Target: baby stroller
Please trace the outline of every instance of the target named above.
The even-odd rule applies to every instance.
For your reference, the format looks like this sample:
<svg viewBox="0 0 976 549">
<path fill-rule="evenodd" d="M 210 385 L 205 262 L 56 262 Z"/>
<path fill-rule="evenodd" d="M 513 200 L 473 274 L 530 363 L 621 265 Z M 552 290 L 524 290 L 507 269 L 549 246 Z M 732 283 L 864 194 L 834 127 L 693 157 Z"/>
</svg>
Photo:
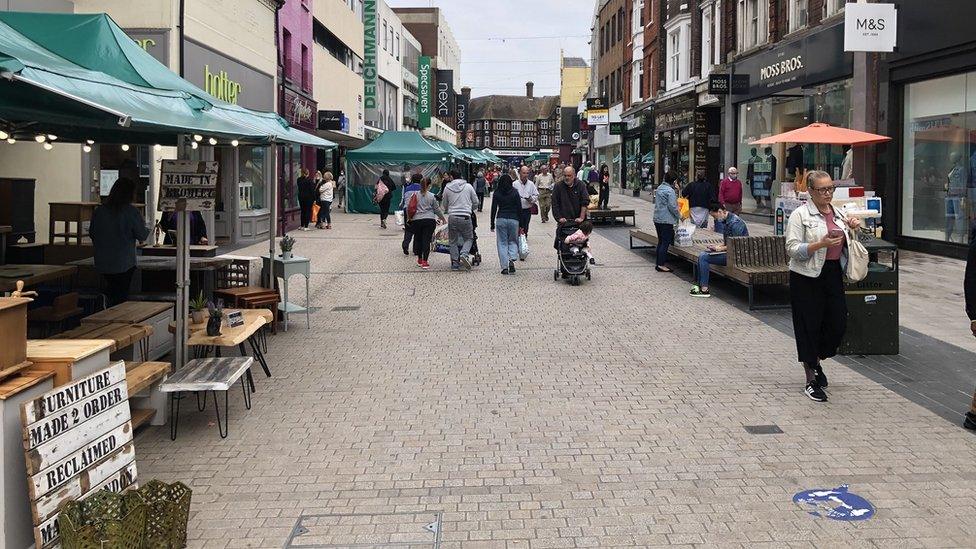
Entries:
<svg viewBox="0 0 976 549">
<path fill-rule="evenodd" d="M 567 279 L 571 285 L 576 286 L 580 284 L 581 276 L 585 276 L 587 280 L 591 280 L 591 272 L 589 266 L 588 257 L 584 250 L 586 243 L 566 244 L 565 239 L 577 231 L 578 225 L 571 223 L 566 223 L 556 229 L 559 240 L 559 248 L 557 252 L 557 267 L 554 271 L 554 281 L 558 281 L 560 278 Z"/>
</svg>

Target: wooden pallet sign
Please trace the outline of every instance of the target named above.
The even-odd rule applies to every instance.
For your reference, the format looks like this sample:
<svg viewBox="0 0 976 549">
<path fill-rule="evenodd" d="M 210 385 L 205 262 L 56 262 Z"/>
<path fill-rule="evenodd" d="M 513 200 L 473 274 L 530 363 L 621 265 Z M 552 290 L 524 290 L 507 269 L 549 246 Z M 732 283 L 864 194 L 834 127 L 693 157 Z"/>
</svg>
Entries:
<svg viewBox="0 0 976 549">
<path fill-rule="evenodd" d="M 136 483 L 135 453 L 124 362 L 119 362 L 105 369 L 57 388 L 32 401 L 24 403 L 21 410 L 29 494 L 34 526 L 35 547 L 43 549 L 56 546 L 59 539 L 57 518 L 61 504 L 69 500 L 83 499 L 97 490 L 119 492 Z"/>
</svg>

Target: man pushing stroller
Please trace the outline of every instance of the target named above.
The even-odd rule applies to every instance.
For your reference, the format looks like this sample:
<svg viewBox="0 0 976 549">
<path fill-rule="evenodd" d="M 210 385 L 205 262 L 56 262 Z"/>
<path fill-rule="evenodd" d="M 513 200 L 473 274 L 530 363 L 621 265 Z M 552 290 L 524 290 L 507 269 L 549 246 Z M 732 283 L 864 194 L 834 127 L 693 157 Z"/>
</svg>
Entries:
<svg viewBox="0 0 976 549">
<path fill-rule="evenodd" d="M 567 166 L 564 170 L 564 177 L 562 182 L 556 184 L 552 192 L 552 213 L 560 227 L 569 223 L 578 225 L 586 219 L 589 202 L 589 195 L 585 183 L 577 179 L 575 169 L 571 166 Z M 553 247 L 559 251 L 562 238 L 558 229 Z"/>
</svg>

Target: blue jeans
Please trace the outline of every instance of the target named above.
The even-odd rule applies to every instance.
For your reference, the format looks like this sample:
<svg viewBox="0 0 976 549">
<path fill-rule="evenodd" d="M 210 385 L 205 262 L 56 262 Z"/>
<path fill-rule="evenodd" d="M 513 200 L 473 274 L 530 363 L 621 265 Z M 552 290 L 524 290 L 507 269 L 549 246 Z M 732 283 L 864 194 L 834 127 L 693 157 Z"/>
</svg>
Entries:
<svg viewBox="0 0 976 549">
<path fill-rule="evenodd" d="M 495 225 L 496 243 L 499 260 L 502 269 L 508 269 L 510 262 L 518 260 L 518 240 L 519 220 L 504 218 L 496 218 Z"/>
<path fill-rule="evenodd" d="M 713 254 L 703 252 L 699 255 L 698 262 L 698 279 L 700 287 L 708 287 L 710 273 L 709 266 L 712 265 L 727 265 L 727 253 Z"/>
</svg>

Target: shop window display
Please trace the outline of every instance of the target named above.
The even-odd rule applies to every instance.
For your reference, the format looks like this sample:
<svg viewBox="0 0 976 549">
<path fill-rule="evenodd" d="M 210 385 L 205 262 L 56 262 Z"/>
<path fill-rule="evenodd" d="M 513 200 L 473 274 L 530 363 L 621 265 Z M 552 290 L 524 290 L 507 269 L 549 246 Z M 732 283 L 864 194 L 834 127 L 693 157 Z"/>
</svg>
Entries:
<svg viewBox="0 0 976 549">
<path fill-rule="evenodd" d="M 976 72 L 967 73 L 906 85 L 904 102 L 902 235 L 963 244 L 969 243 L 969 233 L 976 224 Z"/>
<path fill-rule="evenodd" d="M 239 180 L 238 188 L 241 211 L 251 211 L 265 208 L 266 194 L 265 171 L 265 147 L 240 147 L 238 172 Z"/>
<path fill-rule="evenodd" d="M 850 127 L 850 81 L 846 80 L 809 89 L 799 89 L 739 105 L 738 145 L 736 158 L 743 185 L 744 207 L 748 210 L 768 212 L 780 191 L 782 181 L 793 182 L 807 170 L 822 168 L 838 180 L 842 179 L 846 149 L 841 146 L 786 143 L 769 146 L 758 146 L 749 144 L 761 138 L 800 128 L 815 122 L 821 122 L 840 127 Z"/>
</svg>

